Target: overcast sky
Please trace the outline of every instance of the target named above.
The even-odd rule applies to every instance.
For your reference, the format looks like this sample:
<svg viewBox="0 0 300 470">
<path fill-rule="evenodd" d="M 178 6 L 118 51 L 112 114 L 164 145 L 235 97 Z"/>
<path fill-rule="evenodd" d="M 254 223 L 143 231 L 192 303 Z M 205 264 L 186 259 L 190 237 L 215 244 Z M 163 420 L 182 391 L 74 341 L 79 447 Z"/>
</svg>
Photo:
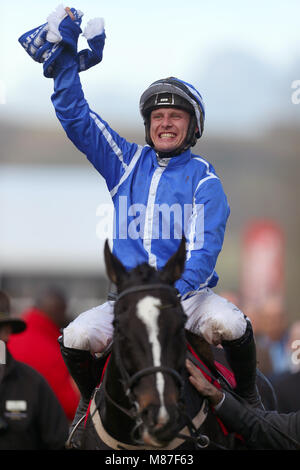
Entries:
<svg viewBox="0 0 300 470">
<path fill-rule="evenodd" d="M 107 39 L 102 63 L 81 76 L 87 98 L 97 111 L 104 112 L 108 119 L 123 119 L 129 115 L 134 123 L 138 121 L 138 99 L 146 86 L 156 79 L 170 75 L 177 76 L 191 82 L 203 93 L 207 92 L 209 101 L 214 90 L 207 90 L 210 79 L 222 88 L 222 79 L 215 63 L 213 68 L 209 67 L 214 59 L 223 51 L 239 51 L 240 57 L 244 54 L 255 59 L 253 64 L 263 64 L 285 73 L 300 56 L 300 41 L 299 28 L 300 0 L 250 0 L 207 1 L 197 0 L 188 0 L 184 2 L 178 0 L 124 1 L 118 0 L 102 2 L 97 0 L 78 0 L 73 6 L 84 11 L 83 29 L 89 19 L 100 16 L 105 19 Z M 52 91 L 52 81 L 43 77 L 41 65 L 34 62 L 21 47 L 17 40 L 21 34 L 45 22 L 48 15 L 60 3 L 56 0 L 17 0 L 13 2 L 3 1 L 1 7 L 0 31 L 1 47 L 1 89 L 5 88 L 5 106 L 0 106 L 0 117 L 25 123 L 32 120 L 37 122 L 54 123 L 55 119 L 49 97 Z M 85 47 L 84 38 L 80 38 L 80 47 Z"/>
<path fill-rule="evenodd" d="M 206 132 L 216 125 L 222 130 L 234 123 L 234 130 L 249 128 L 250 117 L 257 125 L 259 117 L 268 123 L 266 108 L 271 116 L 282 116 L 283 110 L 300 115 L 300 106 L 292 105 L 290 97 L 292 80 L 300 79 L 300 37 L 299 30 L 300 0 L 226 0 L 185 0 L 115 1 L 79 0 L 73 6 L 84 12 L 82 28 L 90 18 L 101 17 L 105 19 L 107 39 L 102 63 L 81 75 L 86 96 L 92 108 L 99 113 L 112 125 L 122 122 L 142 126 L 138 108 L 139 97 L 146 87 L 156 79 L 172 75 L 194 84 L 204 96 L 207 114 Z M 96 233 L 98 221 L 96 211 L 99 203 L 107 202 L 108 194 L 95 171 L 91 167 L 72 169 L 20 168 L 7 168 L 0 171 L 0 209 L 2 213 L 2 229 L 0 235 L 0 255 L 2 267 L 8 269 L 43 266 L 52 269 L 85 265 L 89 269 L 98 270 L 101 242 Z M 53 85 L 51 80 L 43 77 L 42 66 L 31 59 L 18 43 L 19 36 L 46 21 L 47 16 L 60 4 L 57 0 L 2 0 L 0 23 L 0 120 L 9 120 L 15 123 L 59 126 L 50 101 Z M 80 48 L 86 47 L 85 40 L 80 38 Z"/>
</svg>

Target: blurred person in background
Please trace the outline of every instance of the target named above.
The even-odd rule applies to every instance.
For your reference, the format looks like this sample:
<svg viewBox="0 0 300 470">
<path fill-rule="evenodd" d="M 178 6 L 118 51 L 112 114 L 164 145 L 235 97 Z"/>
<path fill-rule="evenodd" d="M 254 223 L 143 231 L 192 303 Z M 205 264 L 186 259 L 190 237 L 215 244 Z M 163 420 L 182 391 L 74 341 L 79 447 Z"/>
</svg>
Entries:
<svg viewBox="0 0 300 470">
<path fill-rule="evenodd" d="M 1 356 L 0 373 L 0 450 L 24 450 L 63 449 L 68 435 L 68 422 L 61 406 L 47 382 L 39 373 L 26 364 L 15 360 L 6 347 L 10 337 L 18 336 L 26 331 L 26 323 L 18 318 L 13 318 L 10 314 L 10 301 L 6 293 L 0 290 L 0 335 L 1 345 L 5 344 L 5 358 Z"/>
<path fill-rule="evenodd" d="M 263 333 L 262 335 L 262 330 L 260 309 L 253 305 L 242 305 L 242 300 L 238 292 L 231 291 L 221 291 L 220 295 L 241 309 L 244 313 L 251 321 L 252 326 L 255 340 L 256 348 L 257 365 L 259 369 L 263 374 L 267 376 L 272 374 L 273 370 L 272 361 L 268 347 L 265 343 L 265 339 Z M 221 350 L 222 348 L 219 344 L 219 346 L 213 349 L 216 360 L 227 365 L 227 367 L 230 367 L 224 356 L 224 354 Z"/>
<path fill-rule="evenodd" d="M 247 316 L 251 319 L 251 321 L 253 328 L 256 346 L 258 368 L 264 375 L 268 376 L 273 373 L 273 363 L 269 348 L 269 343 L 266 339 L 263 330 L 261 310 L 258 305 L 244 305 L 243 310 Z"/>
<path fill-rule="evenodd" d="M 277 373 L 270 377 L 270 379 L 274 387 L 275 392 L 277 396 L 278 406 L 278 411 L 284 413 L 294 412 L 300 410 L 300 319 L 299 321 L 294 322 L 289 329 L 286 347 L 287 352 L 286 355 L 289 359 L 288 370 L 283 372 Z"/>
<path fill-rule="evenodd" d="M 271 374 L 283 372 L 287 370 L 289 366 L 289 354 L 287 353 L 288 331 L 288 316 L 283 304 L 282 300 L 275 296 L 274 296 L 267 299 L 260 310 L 261 339 L 260 337 L 261 345 L 268 349 L 272 364 L 272 369 Z"/>
<path fill-rule="evenodd" d="M 68 371 L 61 354 L 58 338 L 61 334 L 60 330 L 68 324 L 69 320 L 66 313 L 67 309 L 67 304 L 65 296 L 59 289 L 51 287 L 47 289 L 38 296 L 34 306 L 25 312 L 22 316 L 23 320 L 26 322 L 27 328 L 24 332 L 11 338 L 8 345 L 9 349 L 16 359 L 26 363 L 38 371 L 48 382 L 62 406 L 69 421 L 72 421 L 78 404 L 80 395 L 78 389 Z"/>
</svg>

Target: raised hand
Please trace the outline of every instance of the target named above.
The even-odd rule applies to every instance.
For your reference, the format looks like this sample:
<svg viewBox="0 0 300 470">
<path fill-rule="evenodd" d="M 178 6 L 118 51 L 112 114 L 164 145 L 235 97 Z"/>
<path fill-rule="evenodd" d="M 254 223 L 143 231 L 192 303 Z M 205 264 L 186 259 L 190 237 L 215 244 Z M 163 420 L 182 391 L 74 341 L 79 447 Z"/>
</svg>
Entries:
<svg viewBox="0 0 300 470">
<path fill-rule="evenodd" d="M 44 75 L 49 78 L 53 77 L 54 70 L 57 63 L 57 59 L 64 50 L 67 51 L 75 57 L 78 64 L 78 72 L 84 71 L 100 62 L 102 58 L 105 41 L 104 22 L 102 18 L 98 18 L 89 21 L 83 35 L 86 37 L 90 49 L 85 49 L 77 53 L 77 48 L 78 38 L 82 31 L 80 27 L 83 15 L 81 11 L 74 8 L 64 7 L 60 4 L 55 11 L 48 16 L 46 23 L 23 34 L 19 39 L 20 43 L 33 60 L 43 63 Z"/>
</svg>

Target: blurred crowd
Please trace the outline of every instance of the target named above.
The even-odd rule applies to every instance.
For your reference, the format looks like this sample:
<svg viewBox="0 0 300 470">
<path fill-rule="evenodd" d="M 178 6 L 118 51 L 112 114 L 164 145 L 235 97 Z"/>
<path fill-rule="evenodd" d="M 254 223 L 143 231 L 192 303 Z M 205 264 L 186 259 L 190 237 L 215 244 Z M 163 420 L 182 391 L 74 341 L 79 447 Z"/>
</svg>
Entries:
<svg viewBox="0 0 300 470">
<path fill-rule="evenodd" d="M 258 366 L 262 371 L 270 380 L 274 387 L 277 396 L 278 404 L 278 412 L 287 413 L 300 410 L 300 320 L 296 320 L 290 324 L 287 312 L 277 300 L 271 299 L 263 306 L 261 313 L 253 314 L 256 338 L 258 359 L 259 363 Z"/>
<path fill-rule="evenodd" d="M 57 288 L 49 288 L 39 294 L 31 307 L 18 317 L 12 315 L 9 296 L 0 290 L 0 346 L 5 344 L 5 362 L 3 358 L 3 347 L 0 363 L 0 449 L 63 449 L 68 436 L 68 430 L 76 411 L 80 397 L 78 389 L 68 371 L 61 354 L 58 338 L 64 328 L 72 318 L 68 317 L 68 304 L 65 294 Z M 223 292 L 222 295 L 240 307 L 251 320 L 255 335 L 257 350 L 258 367 L 273 385 L 277 396 L 279 412 L 286 413 L 300 410 L 300 319 L 290 323 L 288 313 L 281 302 L 276 298 L 271 298 L 258 308 L 240 305 L 239 299 L 231 293 Z"/>
<path fill-rule="evenodd" d="M 220 293 L 241 308 L 244 313 L 250 318 L 253 328 L 255 336 L 257 353 L 258 367 L 263 374 L 269 379 L 273 386 L 277 397 L 278 405 L 278 411 L 282 413 L 287 413 L 300 411 L 300 318 L 293 321 L 291 321 L 287 310 L 281 298 L 275 295 L 268 298 L 260 305 L 243 305 L 238 295 L 228 292 Z"/>
<path fill-rule="evenodd" d="M 19 317 L 14 317 L 11 312 L 10 299 L 5 292 L 0 291 L 0 335 L 1 345 L 5 344 L 4 358 L 2 353 L 0 369 L 0 450 L 20 450 L 63 449 L 69 433 L 69 427 L 74 417 L 80 398 L 80 394 L 76 385 L 69 373 L 61 355 L 58 339 L 62 330 L 71 320 L 67 314 L 67 300 L 64 293 L 56 288 L 49 288 L 39 294 L 32 306 Z"/>
</svg>

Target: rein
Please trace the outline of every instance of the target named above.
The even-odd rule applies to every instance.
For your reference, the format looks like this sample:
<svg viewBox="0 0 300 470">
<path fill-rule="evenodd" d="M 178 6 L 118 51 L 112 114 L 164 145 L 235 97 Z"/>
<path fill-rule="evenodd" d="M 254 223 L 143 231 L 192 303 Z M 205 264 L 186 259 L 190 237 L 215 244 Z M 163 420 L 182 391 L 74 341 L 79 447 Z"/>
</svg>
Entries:
<svg viewBox="0 0 300 470">
<path fill-rule="evenodd" d="M 157 284 L 150 284 L 137 286 L 125 289 L 121 293 L 117 294 L 117 295 L 115 299 L 117 303 L 120 300 L 124 297 L 132 293 L 143 292 L 145 291 L 158 289 L 161 290 L 168 290 L 174 294 L 178 297 L 178 290 L 175 288 L 169 285 L 156 283 Z"/>
</svg>

